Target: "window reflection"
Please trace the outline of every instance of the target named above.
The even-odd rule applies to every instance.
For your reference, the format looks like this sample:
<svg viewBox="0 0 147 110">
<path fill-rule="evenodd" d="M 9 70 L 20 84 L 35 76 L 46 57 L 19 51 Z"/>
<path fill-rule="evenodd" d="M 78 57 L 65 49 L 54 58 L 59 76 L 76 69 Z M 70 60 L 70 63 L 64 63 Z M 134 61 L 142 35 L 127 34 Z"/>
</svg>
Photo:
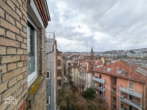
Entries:
<svg viewBox="0 0 147 110">
<path fill-rule="evenodd" d="M 27 33 L 27 38 L 28 36 L 27 41 L 28 56 L 28 73 L 30 74 L 34 72 L 35 70 L 35 44 L 34 33 L 34 29 L 28 22 Z"/>
</svg>

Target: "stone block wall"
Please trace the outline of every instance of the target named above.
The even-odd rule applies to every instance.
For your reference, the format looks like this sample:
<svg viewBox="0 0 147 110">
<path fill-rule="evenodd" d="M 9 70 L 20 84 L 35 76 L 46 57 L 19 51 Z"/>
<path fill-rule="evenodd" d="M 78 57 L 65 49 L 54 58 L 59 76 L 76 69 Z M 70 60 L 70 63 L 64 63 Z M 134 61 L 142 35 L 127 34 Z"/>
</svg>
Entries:
<svg viewBox="0 0 147 110">
<path fill-rule="evenodd" d="M 27 96 L 28 89 L 27 84 L 27 35 L 27 0 L 0 0 L 0 110 L 16 110 L 20 109 L 21 110 L 25 110 L 25 100 Z M 5 99 L 9 97 L 10 96 L 14 97 L 17 101 L 19 103 L 15 104 L 5 104 Z"/>
</svg>

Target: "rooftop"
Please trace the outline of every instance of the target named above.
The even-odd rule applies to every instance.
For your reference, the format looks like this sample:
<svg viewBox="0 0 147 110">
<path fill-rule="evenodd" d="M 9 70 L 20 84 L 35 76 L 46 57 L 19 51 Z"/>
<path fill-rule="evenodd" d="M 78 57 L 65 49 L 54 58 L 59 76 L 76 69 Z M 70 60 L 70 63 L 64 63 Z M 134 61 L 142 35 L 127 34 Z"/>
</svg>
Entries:
<svg viewBox="0 0 147 110">
<path fill-rule="evenodd" d="M 123 78 L 136 81 L 140 82 L 145 83 L 147 82 L 147 68 L 139 65 L 134 64 L 130 65 L 127 64 L 127 62 L 121 61 L 118 61 L 114 62 L 108 65 L 94 69 L 93 71 L 96 72 L 100 72 L 106 74 L 112 75 L 114 76 Z"/>
</svg>

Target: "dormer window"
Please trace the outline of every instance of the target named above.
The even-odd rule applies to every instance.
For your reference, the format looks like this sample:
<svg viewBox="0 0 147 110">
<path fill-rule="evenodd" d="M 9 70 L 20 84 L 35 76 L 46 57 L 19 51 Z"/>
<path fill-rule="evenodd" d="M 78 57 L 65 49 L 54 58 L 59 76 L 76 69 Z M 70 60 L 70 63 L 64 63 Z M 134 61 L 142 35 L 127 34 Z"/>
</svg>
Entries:
<svg viewBox="0 0 147 110">
<path fill-rule="evenodd" d="M 111 68 L 107 68 L 107 71 L 110 72 L 111 70 Z"/>
<path fill-rule="evenodd" d="M 104 71 L 108 70 L 106 69 L 108 68 L 103 68 Z"/>
<path fill-rule="evenodd" d="M 123 70 L 122 69 L 121 74 L 125 75 L 127 73 L 125 72 L 127 71 Z"/>
<path fill-rule="evenodd" d="M 121 69 L 117 69 L 117 73 L 121 74 Z"/>
</svg>

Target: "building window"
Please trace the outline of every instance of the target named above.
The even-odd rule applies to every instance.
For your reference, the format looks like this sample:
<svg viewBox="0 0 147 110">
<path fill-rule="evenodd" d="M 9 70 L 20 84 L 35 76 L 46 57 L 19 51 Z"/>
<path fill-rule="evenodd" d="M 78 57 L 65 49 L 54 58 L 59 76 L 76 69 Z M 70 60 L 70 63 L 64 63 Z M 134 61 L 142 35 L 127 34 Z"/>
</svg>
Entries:
<svg viewBox="0 0 147 110">
<path fill-rule="evenodd" d="M 131 95 L 129 95 L 129 99 L 132 100 L 133 99 Z"/>
<path fill-rule="evenodd" d="M 50 79 L 50 72 L 51 71 L 47 72 L 46 77 L 48 79 Z"/>
<path fill-rule="evenodd" d="M 129 88 L 132 89 L 133 89 L 133 83 L 131 81 L 129 84 Z"/>
<path fill-rule="evenodd" d="M 48 103 L 50 106 L 50 97 L 49 95 Z"/>
<path fill-rule="evenodd" d="M 28 33 L 27 43 L 28 47 L 27 45 L 28 51 L 28 73 L 30 74 L 34 72 L 35 70 L 35 38 L 34 33 L 34 29 L 28 22 L 28 26 L 27 35 Z"/>
<path fill-rule="evenodd" d="M 49 101 L 48 97 L 46 100 L 48 101 L 46 102 L 48 106 Z"/>
<path fill-rule="evenodd" d="M 68 62 L 68 66 L 71 66 L 70 62 L 69 64 Z"/>
<path fill-rule="evenodd" d="M 57 80 L 58 87 L 59 86 L 61 86 L 61 80 Z"/>
<path fill-rule="evenodd" d="M 112 81 L 114 86 L 115 84 L 116 86 L 116 77 L 113 77 Z"/>
<path fill-rule="evenodd" d="M 133 107 L 131 106 L 129 106 L 129 110 L 133 110 Z"/>
<path fill-rule="evenodd" d="M 58 66 L 61 66 L 61 60 L 57 60 L 58 62 Z"/>
<path fill-rule="evenodd" d="M 27 44 L 28 58 L 28 75 L 29 73 L 28 78 L 28 86 L 29 86 L 34 82 L 38 75 L 37 72 L 37 32 L 33 26 L 35 25 L 33 23 L 32 25 L 29 21 L 28 23 L 27 28 Z"/>
<path fill-rule="evenodd" d="M 116 101 L 116 97 L 113 96 L 112 98 L 115 103 Z"/>
<path fill-rule="evenodd" d="M 58 76 L 61 76 L 61 70 L 58 70 Z"/>
<path fill-rule="evenodd" d="M 116 93 L 116 88 L 112 88 L 113 93 Z"/>
<path fill-rule="evenodd" d="M 100 80 L 101 78 L 101 73 L 99 76 Z"/>
<path fill-rule="evenodd" d="M 103 92 L 99 91 L 99 94 L 102 95 L 102 93 Z"/>
<path fill-rule="evenodd" d="M 116 110 L 116 105 L 113 105 L 113 110 Z"/>
<path fill-rule="evenodd" d="M 50 106 L 50 95 L 46 100 L 48 101 L 46 102 L 48 106 L 49 104 Z"/>
</svg>

